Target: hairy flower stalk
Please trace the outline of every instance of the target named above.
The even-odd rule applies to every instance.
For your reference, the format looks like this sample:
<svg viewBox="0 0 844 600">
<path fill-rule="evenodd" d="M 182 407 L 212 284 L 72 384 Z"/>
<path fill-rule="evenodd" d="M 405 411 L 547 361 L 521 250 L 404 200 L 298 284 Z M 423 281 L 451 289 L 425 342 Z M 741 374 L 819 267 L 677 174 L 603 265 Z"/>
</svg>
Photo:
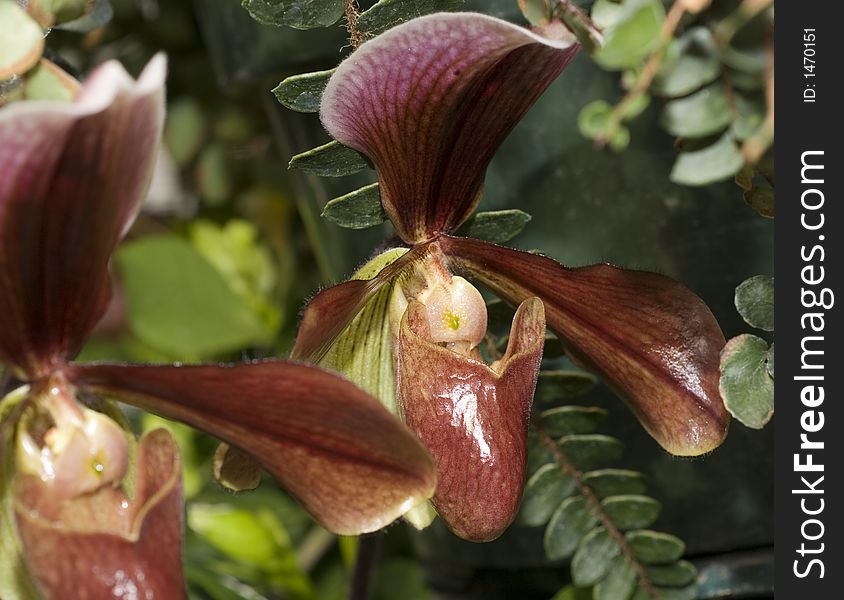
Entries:
<svg viewBox="0 0 844 600">
<path fill-rule="evenodd" d="M 325 128 L 341 143 L 366 155 L 377 171 L 383 208 L 407 250 L 367 279 L 354 279 L 319 293 L 306 307 L 293 353 L 295 359 L 335 361 L 334 343 L 347 347 L 344 330 L 361 332 L 360 314 L 372 323 L 385 290 L 393 289 L 388 317 L 392 334 L 391 354 L 395 367 L 395 397 L 383 398 L 421 439 L 436 461 L 439 481 L 433 502 L 439 515 L 458 536 L 477 541 L 495 538 L 512 521 L 522 493 L 527 423 L 547 322 L 574 361 L 600 374 L 625 399 L 648 432 L 670 453 L 696 456 L 718 447 L 726 433 L 728 418 L 718 391 L 719 352 L 725 340 L 709 309 L 692 292 L 664 276 L 603 265 L 569 269 L 546 257 L 452 235 L 471 215 L 481 199 L 485 169 L 498 146 L 535 101 L 576 56 L 580 46 L 558 22 L 535 33 L 491 17 L 470 13 L 442 13 L 411 20 L 361 45 L 333 74 L 322 97 L 320 115 Z M 485 365 L 476 348 L 487 327 L 481 295 L 464 277 L 477 281 L 517 309 L 505 355 L 493 365 Z M 416 525 L 425 525 L 425 512 L 417 507 L 408 517 Z M 369 264 L 383 264 L 383 254 Z"/>
</svg>

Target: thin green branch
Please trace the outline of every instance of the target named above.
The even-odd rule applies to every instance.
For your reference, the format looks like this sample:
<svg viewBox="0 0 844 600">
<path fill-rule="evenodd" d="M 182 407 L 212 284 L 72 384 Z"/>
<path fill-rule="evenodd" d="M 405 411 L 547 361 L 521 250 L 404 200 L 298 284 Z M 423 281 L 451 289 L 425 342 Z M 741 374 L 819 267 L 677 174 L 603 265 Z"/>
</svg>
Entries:
<svg viewBox="0 0 844 600">
<path fill-rule="evenodd" d="M 658 598 L 658 594 L 643 565 L 635 556 L 624 535 L 615 525 L 603 509 L 599 500 L 593 491 L 583 480 L 583 474 L 573 466 L 559 446 L 539 422 L 534 421 L 534 425 L 540 440 L 551 452 L 563 472 L 574 480 L 581 496 L 583 496 L 589 507 L 605 529 L 618 546 L 624 558 L 636 573 L 640 586 L 654 599 Z"/>
<path fill-rule="evenodd" d="M 600 48 L 603 42 L 603 37 L 600 29 L 585 12 L 570 0 L 557 0 L 554 5 L 552 12 L 553 16 L 557 17 L 572 31 L 584 48 L 591 53 Z"/>
<path fill-rule="evenodd" d="M 665 54 L 665 49 L 673 38 L 682 18 L 688 9 L 687 0 L 675 0 L 668 12 L 660 33 L 658 46 L 649 56 L 642 70 L 633 85 L 628 92 L 610 113 L 608 131 L 616 131 L 623 121 L 629 107 L 648 91 L 659 71 Z M 603 144 L 609 143 L 609 139 L 603 139 L 599 142 Z"/>
<path fill-rule="evenodd" d="M 773 42 L 769 39 L 767 50 L 767 61 L 765 77 L 766 112 L 763 122 L 757 131 L 742 144 L 742 155 L 747 162 L 755 165 L 763 156 L 773 142 L 775 129 L 774 106 L 775 99 L 774 88 L 774 53 Z"/>
<path fill-rule="evenodd" d="M 743 0 L 739 6 L 719 24 L 715 32 L 715 37 L 717 41 L 722 47 L 727 46 L 738 31 L 751 20 L 773 4 L 773 0 Z"/>
</svg>

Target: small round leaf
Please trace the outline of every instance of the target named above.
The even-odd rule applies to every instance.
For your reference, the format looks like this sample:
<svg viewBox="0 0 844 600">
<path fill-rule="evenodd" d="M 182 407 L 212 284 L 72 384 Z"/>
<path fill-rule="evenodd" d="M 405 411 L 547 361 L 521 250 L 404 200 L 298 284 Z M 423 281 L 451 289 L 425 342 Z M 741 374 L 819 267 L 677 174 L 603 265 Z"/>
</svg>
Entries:
<svg viewBox="0 0 844 600">
<path fill-rule="evenodd" d="M 766 275 L 757 275 L 746 280 L 737 287 L 735 293 L 735 306 L 742 317 L 750 326 L 767 331 L 774 331 L 774 278 Z"/>
</svg>

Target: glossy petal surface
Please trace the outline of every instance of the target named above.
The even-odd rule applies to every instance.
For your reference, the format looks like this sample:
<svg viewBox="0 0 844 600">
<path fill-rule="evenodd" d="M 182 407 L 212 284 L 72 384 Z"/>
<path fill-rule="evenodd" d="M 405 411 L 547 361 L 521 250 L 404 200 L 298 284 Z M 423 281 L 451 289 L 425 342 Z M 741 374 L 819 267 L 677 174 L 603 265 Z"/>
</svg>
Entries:
<svg viewBox="0 0 844 600">
<path fill-rule="evenodd" d="M 293 359 L 316 363 L 326 354 L 332 343 L 352 321 L 363 308 L 385 285 L 389 283 L 411 264 L 425 254 L 425 245 L 419 245 L 406 253 L 380 271 L 376 276 L 369 279 L 353 279 L 323 290 L 311 299 L 303 313 L 294 347 L 291 353 Z"/>
<path fill-rule="evenodd" d="M 68 368 L 68 377 L 82 387 L 92 388 L 161 415 L 195 426 L 254 456 L 275 478 L 285 485 L 320 522 L 335 533 L 354 534 L 375 531 L 395 520 L 412 506 L 432 496 L 436 481 L 434 467 L 429 455 L 413 434 L 376 400 L 343 378 L 312 366 L 282 361 L 268 361 L 231 366 L 172 366 L 74 365 Z"/>
<path fill-rule="evenodd" d="M 698 455 L 715 449 L 725 438 L 729 419 L 719 393 L 719 352 L 726 342 L 720 328 L 706 305 L 684 286 L 664 276 L 648 272 L 624 270 L 605 264 L 569 269 L 548 258 L 469 239 L 444 236 L 438 241 L 453 265 L 489 287 L 508 302 L 517 303 L 535 295 L 544 301 L 548 326 L 559 335 L 569 354 L 589 369 L 599 372 L 626 400 L 645 428 L 668 451 L 677 455 Z"/>
<path fill-rule="evenodd" d="M 164 430 L 156 430 L 146 435 L 139 443 L 135 499 L 128 499 L 122 491 L 109 486 L 72 500 L 58 501 L 38 479 L 32 476 L 20 477 L 17 482 L 16 517 L 29 568 L 45 600 L 69 598 L 69 594 L 76 598 L 138 598 L 167 600 L 186 597 L 181 565 L 182 513 L 181 470 L 178 448 L 169 433 Z"/>
<path fill-rule="evenodd" d="M 397 346 L 397 390 L 400 411 L 405 421 L 424 442 L 437 463 L 438 485 L 433 501 L 438 513 L 457 535 L 473 541 L 486 541 L 498 537 L 514 519 L 520 502 L 524 483 L 527 427 L 544 341 L 545 323 L 542 303 L 536 298 L 525 301 L 517 312 L 513 323 L 510 341 L 505 356 L 491 368 L 479 361 L 456 353 L 430 341 L 430 330 L 424 305 L 412 301 L 403 318 Z"/>
<path fill-rule="evenodd" d="M 30 379 L 48 372 L 50 364 L 73 356 L 104 311 L 109 296 L 108 263 L 113 250 L 135 216 L 149 180 L 163 124 L 165 61 L 161 54 L 153 59 L 136 82 L 131 79 L 117 62 L 106 62 L 90 75 L 74 102 L 15 102 L 0 109 L 0 303 L 0 360 L 14 367 L 18 374 Z"/>
<path fill-rule="evenodd" d="M 321 118 L 328 131 L 339 141 L 368 155 L 378 171 L 382 201 L 386 212 L 405 242 L 416 242 L 430 238 L 433 233 L 454 231 L 470 214 L 479 200 L 485 170 L 498 146 L 535 101 L 575 56 L 579 48 L 572 35 L 560 40 L 548 39 L 499 19 L 472 13 L 439 13 L 411 20 L 364 44 L 339 66 L 322 95 Z"/>
</svg>

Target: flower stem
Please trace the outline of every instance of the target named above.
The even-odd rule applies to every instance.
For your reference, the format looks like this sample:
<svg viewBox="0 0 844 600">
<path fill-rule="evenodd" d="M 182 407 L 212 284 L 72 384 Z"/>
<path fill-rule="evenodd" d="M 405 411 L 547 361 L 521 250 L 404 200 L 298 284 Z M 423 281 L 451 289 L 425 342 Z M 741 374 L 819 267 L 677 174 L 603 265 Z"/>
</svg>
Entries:
<svg viewBox="0 0 844 600">
<path fill-rule="evenodd" d="M 542 443 L 549 449 L 563 472 L 575 481 L 579 492 L 584 498 L 590 509 L 599 520 L 601 524 L 618 546 L 626 562 L 634 569 L 640 585 L 651 598 L 658 598 L 658 594 L 643 565 L 635 556 L 624 535 L 615 525 L 603 509 L 599 500 L 592 490 L 583 480 L 583 474 L 573 466 L 556 442 L 547 432 L 539 422 L 534 421 L 534 426 Z"/>
<path fill-rule="evenodd" d="M 357 551 L 349 589 L 348 600 L 367 600 L 369 593 L 371 580 L 377 557 L 379 547 L 382 536 L 379 531 L 376 533 L 359 537 Z"/>
<path fill-rule="evenodd" d="M 344 0 L 344 12 L 347 30 L 349 34 L 350 44 L 354 50 L 362 44 L 362 34 L 357 27 L 357 20 L 360 13 L 356 0 Z"/>
</svg>

